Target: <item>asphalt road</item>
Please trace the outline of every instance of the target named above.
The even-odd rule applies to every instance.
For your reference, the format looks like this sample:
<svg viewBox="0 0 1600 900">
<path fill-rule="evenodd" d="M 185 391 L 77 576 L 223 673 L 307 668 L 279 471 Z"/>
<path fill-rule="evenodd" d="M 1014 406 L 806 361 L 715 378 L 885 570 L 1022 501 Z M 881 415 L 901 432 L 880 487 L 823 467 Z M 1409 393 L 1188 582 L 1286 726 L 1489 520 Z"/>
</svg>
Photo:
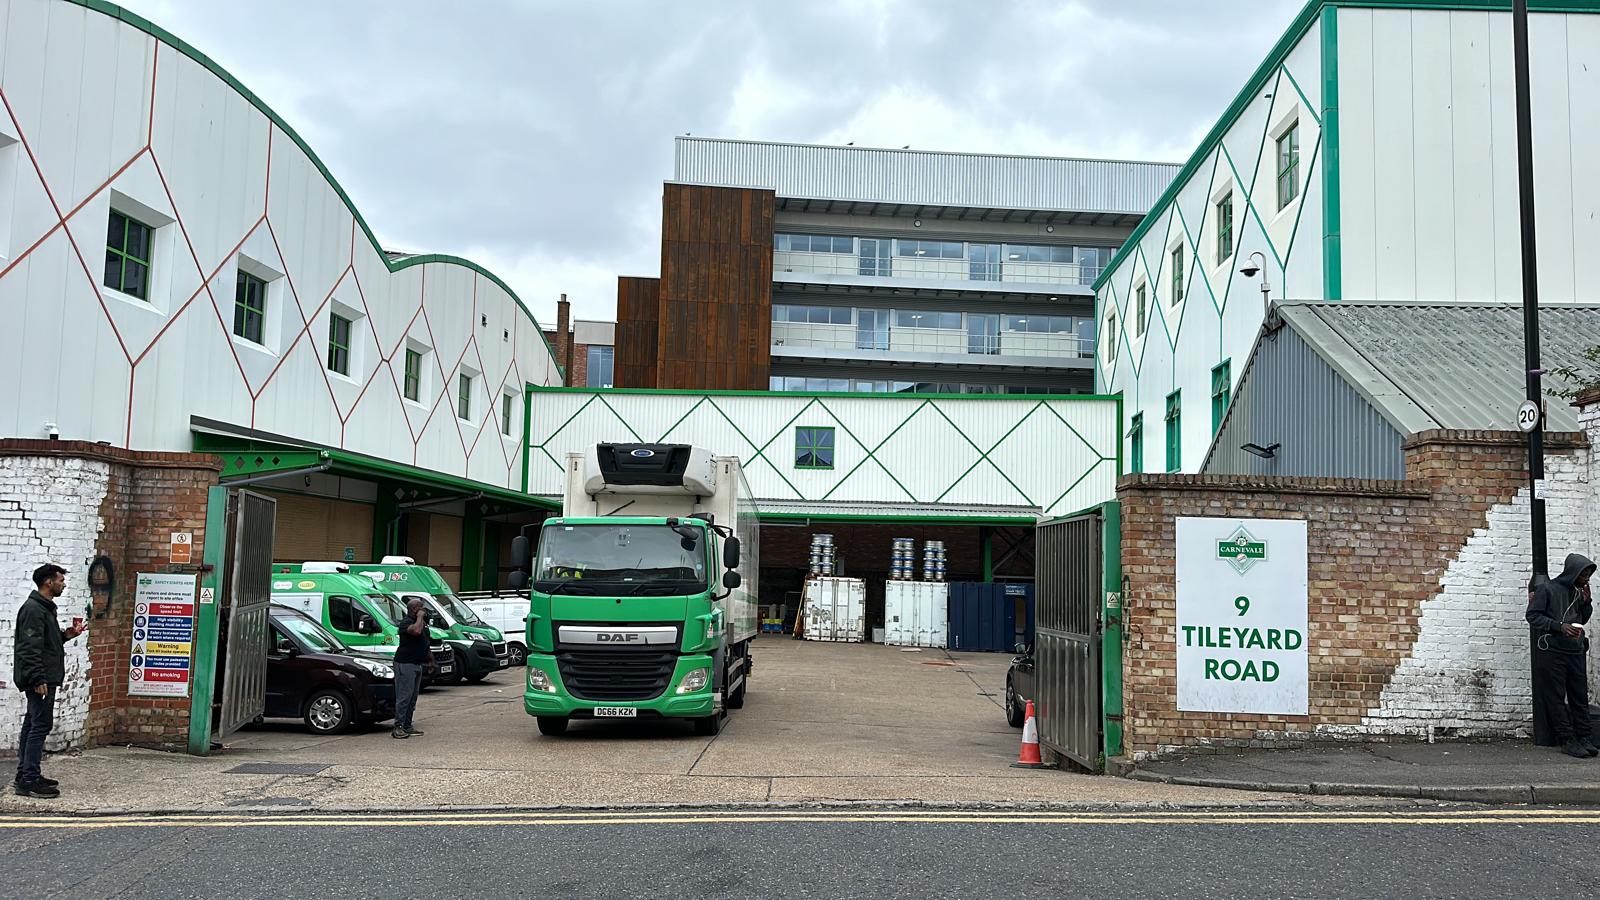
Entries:
<svg viewBox="0 0 1600 900">
<path fill-rule="evenodd" d="M 141 817 L 122 820 L 0 817 L 0 895 L 7 897 L 402 897 L 443 896 L 770 897 L 1400 897 L 1595 896 L 1600 887 L 1600 810 L 1315 810 L 1006 812 L 810 811 L 534 813 Z"/>
</svg>

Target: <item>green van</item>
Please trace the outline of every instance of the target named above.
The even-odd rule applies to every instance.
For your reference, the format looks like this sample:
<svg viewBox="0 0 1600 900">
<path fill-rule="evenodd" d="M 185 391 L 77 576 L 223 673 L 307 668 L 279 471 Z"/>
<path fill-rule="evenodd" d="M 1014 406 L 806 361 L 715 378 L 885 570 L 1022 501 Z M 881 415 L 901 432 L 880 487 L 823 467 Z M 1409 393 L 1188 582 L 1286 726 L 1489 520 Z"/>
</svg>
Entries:
<svg viewBox="0 0 1600 900">
<path fill-rule="evenodd" d="M 395 623 L 405 617 L 405 603 L 383 588 L 372 576 L 350 572 L 345 564 L 308 564 L 302 565 L 274 564 L 271 585 L 271 602 L 302 611 L 332 632 L 347 646 L 392 657 L 398 647 L 399 628 Z M 430 629 L 431 648 L 436 670 L 432 680 L 449 682 L 458 678 L 454 654 L 445 642 L 450 635 L 447 630 L 434 627 Z"/>
</svg>

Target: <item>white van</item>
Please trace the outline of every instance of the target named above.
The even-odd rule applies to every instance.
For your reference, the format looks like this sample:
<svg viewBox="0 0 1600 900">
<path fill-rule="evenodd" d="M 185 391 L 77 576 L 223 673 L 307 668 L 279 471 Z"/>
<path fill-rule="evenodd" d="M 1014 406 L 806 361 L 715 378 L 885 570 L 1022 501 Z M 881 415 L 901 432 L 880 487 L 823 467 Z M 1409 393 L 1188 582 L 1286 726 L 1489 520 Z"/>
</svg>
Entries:
<svg viewBox="0 0 1600 900">
<path fill-rule="evenodd" d="M 527 653 L 527 617 L 530 611 L 530 602 L 528 596 L 479 594 L 463 594 L 459 597 L 488 625 L 498 630 L 505 639 L 511 666 L 525 665 Z"/>
</svg>

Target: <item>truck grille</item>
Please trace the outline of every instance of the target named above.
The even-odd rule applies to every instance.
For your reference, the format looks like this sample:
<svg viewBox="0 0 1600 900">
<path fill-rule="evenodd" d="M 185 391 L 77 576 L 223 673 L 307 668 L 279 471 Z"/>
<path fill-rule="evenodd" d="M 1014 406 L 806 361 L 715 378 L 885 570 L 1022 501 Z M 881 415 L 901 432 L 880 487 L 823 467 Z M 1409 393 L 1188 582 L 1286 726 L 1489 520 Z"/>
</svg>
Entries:
<svg viewBox="0 0 1600 900">
<path fill-rule="evenodd" d="M 568 647 L 557 648 L 556 658 L 561 678 L 568 692 L 577 698 L 602 701 L 639 701 L 652 699 L 662 694 L 668 686 L 675 668 L 677 655 L 674 647 L 646 647 L 579 649 Z"/>
</svg>

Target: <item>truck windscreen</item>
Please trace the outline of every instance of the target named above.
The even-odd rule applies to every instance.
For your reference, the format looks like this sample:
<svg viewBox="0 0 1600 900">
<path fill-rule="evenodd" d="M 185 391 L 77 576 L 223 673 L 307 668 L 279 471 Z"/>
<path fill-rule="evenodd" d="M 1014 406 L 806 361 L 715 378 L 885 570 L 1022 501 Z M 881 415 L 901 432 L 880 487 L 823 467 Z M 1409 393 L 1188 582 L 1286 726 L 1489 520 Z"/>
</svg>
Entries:
<svg viewBox="0 0 1600 900">
<path fill-rule="evenodd" d="M 629 594 L 662 594 L 703 590 L 706 584 L 706 557 L 703 531 L 693 550 L 684 549 L 682 536 L 665 525 L 614 524 L 589 525 L 553 525 L 543 529 L 537 559 L 536 580 L 548 588 L 560 585 L 563 593 L 619 592 Z"/>
</svg>

